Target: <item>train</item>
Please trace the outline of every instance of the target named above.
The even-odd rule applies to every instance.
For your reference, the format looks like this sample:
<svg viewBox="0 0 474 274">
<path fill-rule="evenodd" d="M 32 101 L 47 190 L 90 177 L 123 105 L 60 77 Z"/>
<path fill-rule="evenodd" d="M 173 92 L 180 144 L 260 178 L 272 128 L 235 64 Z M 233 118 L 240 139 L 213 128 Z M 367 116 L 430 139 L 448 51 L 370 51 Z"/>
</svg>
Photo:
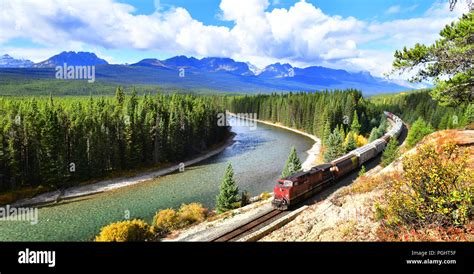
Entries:
<svg viewBox="0 0 474 274">
<path fill-rule="evenodd" d="M 299 171 L 287 177 L 278 179 L 274 189 L 274 197 L 272 203 L 272 207 L 279 210 L 288 210 L 291 206 L 307 199 L 351 172 L 362 166 L 362 165 L 382 152 L 392 137 L 397 139 L 403 130 L 403 121 L 397 116 L 390 112 L 384 111 L 385 116 L 391 121 L 392 128 L 381 137 L 338 158 L 328 163 L 317 165 L 306 171 Z"/>
</svg>

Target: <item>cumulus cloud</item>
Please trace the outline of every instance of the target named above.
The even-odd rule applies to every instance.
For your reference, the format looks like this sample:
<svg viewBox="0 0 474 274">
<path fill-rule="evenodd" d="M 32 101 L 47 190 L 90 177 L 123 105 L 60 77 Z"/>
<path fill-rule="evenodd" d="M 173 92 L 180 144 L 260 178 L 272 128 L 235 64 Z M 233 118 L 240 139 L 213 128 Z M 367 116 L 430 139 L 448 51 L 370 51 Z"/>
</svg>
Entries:
<svg viewBox="0 0 474 274">
<path fill-rule="evenodd" d="M 298 65 L 325 65 L 354 70 L 368 70 L 377 75 L 381 75 L 390 66 L 394 48 L 409 46 L 415 42 L 430 43 L 436 39 L 439 31 L 444 25 L 457 18 L 461 11 L 448 12 L 447 3 L 436 3 L 422 17 L 384 22 L 367 22 L 352 17 L 330 16 L 312 4 L 302 0 L 287 9 L 274 7 L 276 1 L 262 0 L 222 0 L 219 6 L 221 19 L 232 22 L 232 27 L 207 25 L 193 18 L 186 9 L 179 7 L 162 8 L 159 0 L 155 1 L 155 12 L 148 15 L 136 14 L 133 6 L 111 0 L 71 0 L 67 1 L 53 0 L 36 1 L 32 0 L 21 0 L 17 1 L 4 1 L 0 15 L 0 50 L 4 51 L 10 48 L 1 45 L 13 39 L 27 39 L 44 46 L 43 53 L 51 49 L 62 49 L 77 50 L 85 48 L 98 47 L 105 49 L 119 49 L 152 50 L 170 54 L 184 54 L 198 56 L 223 56 L 256 63 L 260 67 L 275 61 L 283 61 Z M 375 43 L 388 46 L 389 50 L 373 50 L 361 49 L 365 43 Z M 392 13 L 400 11 L 400 6 L 388 8 Z"/>
</svg>

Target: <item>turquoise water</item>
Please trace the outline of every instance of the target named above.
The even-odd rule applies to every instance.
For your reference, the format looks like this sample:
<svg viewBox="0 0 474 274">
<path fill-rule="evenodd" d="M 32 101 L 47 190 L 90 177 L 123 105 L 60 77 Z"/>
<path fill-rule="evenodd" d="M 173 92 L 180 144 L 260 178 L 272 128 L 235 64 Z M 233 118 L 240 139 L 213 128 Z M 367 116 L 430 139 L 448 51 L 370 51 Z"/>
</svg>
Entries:
<svg viewBox="0 0 474 274">
<path fill-rule="evenodd" d="M 132 218 L 142 218 L 150 222 L 157 210 L 171 207 L 176 208 L 182 203 L 199 202 L 208 207 L 213 207 L 223 173 L 227 162 L 231 162 L 233 166 L 236 180 L 240 190 L 247 190 L 253 196 L 265 191 L 270 192 L 283 167 L 290 150 L 291 146 L 295 146 L 302 161 L 306 158 L 306 150 L 310 149 L 313 143 L 311 139 L 286 130 L 261 124 L 254 130 L 247 127 L 233 127 L 231 131 L 236 132 L 235 143 L 227 148 L 222 153 L 191 167 L 187 167 L 184 172 L 171 174 L 137 185 L 72 201 L 66 201 L 59 204 L 40 208 L 38 214 L 38 223 L 34 225 L 28 222 L 6 221 L 0 221 L 0 241 L 91 241 L 104 225 L 125 219 L 128 214 Z"/>
</svg>

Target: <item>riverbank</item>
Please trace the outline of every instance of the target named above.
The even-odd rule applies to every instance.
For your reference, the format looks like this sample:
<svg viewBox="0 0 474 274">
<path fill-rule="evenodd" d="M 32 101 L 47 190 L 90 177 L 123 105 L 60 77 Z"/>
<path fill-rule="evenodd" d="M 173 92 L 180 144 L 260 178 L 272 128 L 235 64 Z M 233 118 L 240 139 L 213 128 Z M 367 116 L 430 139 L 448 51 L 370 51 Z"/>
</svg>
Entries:
<svg viewBox="0 0 474 274">
<path fill-rule="evenodd" d="M 134 185 L 162 176 L 178 171 L 181 166 L 187 167 L 203 161 L 220 153 L 229 146 L 233 144 L 235 135 L 233 132 L 222 144 L 201 155 L 189 160 L 174 165 L 166 168 L 162 168 L 154 171 L 146 172 L 133 176 L 125 178 L 119 178 L 106 180 L 88 185 L 76 186 L 63 190 L 64 191 L 59 190 L 43 193 L 32 198 L 27 198 L 16 201 L 11 206 L 16 207 L 20 207 L 44 205 L 60 201 L 73 199 L 96 194 L 121 188 Z"/>
<path fill-rule="evenodd" d="M 302 165 L 303 170 L 308 170 L 317 164 L 316 162 L 317 158 L 320 153 L 321 149 L 321 140 L 314 135 L 305 132 L 300 130 L 285 126 L 279 123 L 275 123 L 268 121 L 239 116 L 239 118 L 258 122 L 264 124 L 284 129 L 294 132 L 307 137 L 311 139 L 315 142 L 312 147 L 308 150 L 306 152 L 308 155 Z M 228 114 L 232 116 L 237 117 L 235 113 L 228 112 Z"/>
<path fill-rule="evenodd" d="M 43 193 L 31 198 L 20 199 L 10 205 L 14 207 L 39 206 L 55 203 L 61 201 L 74 199 L 101 193 L 138 184 L 162 176 L 178 171 L 181 165 L 177 164 L 169 167 L 142 173 L 131 177 L 110 179 L 91 184 L 76 186 L 63 190 L 59 190 Z M 314 162 L 320 152 L 321 140 L 315 136 L 299 130 L 295 129 L 276 123 L 256 119 L 257 122 L 291 131 L 307 137 L 315 141 L 311 149 L 305 151 L 308 155 L 302 165 L 303 169 L 307 170 L 314 166 Z M 184 167 L 190 166 L 203 161 L 220 153 L 234 142 L 234 138 L 235 134 L 232 134 L 227 140 L 217 147 L 197 157 L 184 162 Z M 229 115 L 236 115 L 231 113 Z"/>
</svg>

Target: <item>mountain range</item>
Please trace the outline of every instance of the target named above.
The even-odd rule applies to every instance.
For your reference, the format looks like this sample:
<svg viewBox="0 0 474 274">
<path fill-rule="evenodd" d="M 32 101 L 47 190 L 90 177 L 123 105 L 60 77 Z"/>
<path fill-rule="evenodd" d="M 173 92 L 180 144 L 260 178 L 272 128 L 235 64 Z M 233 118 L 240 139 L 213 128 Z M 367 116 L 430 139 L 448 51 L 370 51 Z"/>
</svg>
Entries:
<svg viewBox="0 0 474 274">
<path fill-rule="evenodd" d="M 63 52 L 42 62 L 34 63 L 28 60 L 18 60 L 4 54 L 0 61 L 0 72 L 12 74 L 21 73 L 23 77 L 38 78 L 54 78 L 54 73 L 47 73 L 47 71 L 52 70 L 57 66 L 61 66 L 65 63 L 70 66 L 96 66 L 96 80 L 121 84 L 148 84 L 169 86 L 187 89 L 209 89 L 221 91 L 248 93 L 282 91 L 312 91 L 326 89 L 338 89 L 353 88 L 362 90 L 366 95 L 388 92 L 397 92 L 409 89 L 385 79 L 373 76 L 368 72 L 350 72 L 340 69 L 334 69 L 318 66 L 312 66 L 304 68 L 293 67 L 291 64 L 274 63 L 261 70 L 249 63 L 236 61 L 230 58 L 208 57 L 200 59 L 184 56 L 177 56 L 164 60 L 160 60 L 152 58 L 144 59 L 136 63 L 128 65 L 110 64 L 106 61 L 89 52 Z"/>
<path fill-rule="evenodd" d="M 23 59 L 15 59 L 9 55 L 8 54 L 4 54 L 4 55 L 0 57 L 0 68 L 20 68 L 31 67 L 35 64 L 32 61 Z"/>
</svg>

